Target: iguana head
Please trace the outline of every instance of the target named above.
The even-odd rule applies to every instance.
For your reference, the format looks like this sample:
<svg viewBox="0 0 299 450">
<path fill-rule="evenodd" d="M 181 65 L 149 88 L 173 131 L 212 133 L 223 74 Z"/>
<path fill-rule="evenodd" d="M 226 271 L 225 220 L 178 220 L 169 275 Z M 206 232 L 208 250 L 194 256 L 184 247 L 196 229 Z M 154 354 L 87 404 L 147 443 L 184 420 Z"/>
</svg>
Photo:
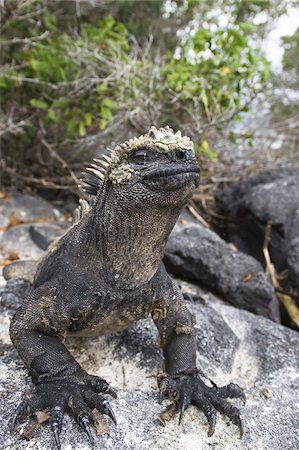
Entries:
<svg viewBox="0 0 299 450">
<path fill-rule="evenodd" d="M 147 197 L 162 194 L 167 196 L 176 194 L 181 197 L 186 197 L 199 183 L 199 167 L 193 151 L 193 144 L 189 137 L 183 136 L 179 130 L 176 134 L 169 126 L 158 129 L 152 126 L 147 134 L 131 139 L 116 147 L 111 153 L 110 157 L 106 157 L 102 160 L 95 159 L 93 164 L 87 168 L 83 189 L 92 195 L 96 195 L 103 185 L 109 183 L 115 191 L 123 190 L 130 191 Z"/>
</svg>

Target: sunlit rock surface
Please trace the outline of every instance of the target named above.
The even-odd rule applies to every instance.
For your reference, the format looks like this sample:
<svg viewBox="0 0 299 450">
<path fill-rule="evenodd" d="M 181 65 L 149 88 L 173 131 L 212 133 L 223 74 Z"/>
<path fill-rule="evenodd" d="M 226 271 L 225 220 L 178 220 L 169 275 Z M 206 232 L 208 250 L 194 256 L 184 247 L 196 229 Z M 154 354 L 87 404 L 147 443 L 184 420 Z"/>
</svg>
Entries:
<svg viewBox="0 0 299 450">
<path fill-rule="evenodd" d="M 245 407 L 237 400 L 232 401 L 241 409 L 245 425 L 245 436 L 240 441 L 238 429 L 226 418 L 219 414 L 215 435 L 209 438 L 207 434 L 207 422 L 203 414 L 194 407 L 189 407 L 180 427 L 177 416 L 163 428 L 157 418 L 167 404 L 159 405 L 156 376 L 161 364 L 161 352 L 156 345 L 157 333 L 151 319 L 142 321 L 126 331 L 110 337 L 67 339 L 66 344 L 75 357 L 88 372 L 105 377 L 118 392 L 118 400 L 110 399 L 118 422 L 117 428 L 107 421 L 110 429 L 108 435 L 97 436 L 94 430 L 95 448 L 111 450 L 145 450 L 149 449 L 186 450 L 234 449 L 241 450 L 292 450 L 299 447 L 299 334 L 272 321 L 225 304 L 222 300 L 196 286 L 179 280 L 188 302 L 197 319 L 196 331 L 198 354 L 198 366 L 220 386 L 233 381 L 245 388 L 247 403 Z M 28 423 L 18 428 L 15 434 L 9 433 L 9 422 L 17 406 L 24 396 L 29 396 L 34 389 L 27 371 L 9 339 L 9 319 L 21 302 L 30 286 L 22 281 L 11 281 L 6 284 L 2 278 L 0 287 L 0 449 L 30 449 L 49 450 L 54 448 L 54 441 L 47 423 L 36 430 L 29 442 L 20 438 L 20 434 L 28 431 Z M 37 217 L 0 231 L 0 237 L 6 245 L 14 243 L 16 251 L 26 250 L 29 258 L 34 258 L 38 251 L 42 253 L 31 239 L 29 233 L 17 235 L 18 227 L 28 226 L 31 220 L 35 225 Z M 66 415 L 61 436 L 62 450 L 91 449 L 86 436 L 73 419 Z M 9 256 L 3 247 L 1 257 L 5 258 Z M 49 239 L 55 238 L 55 233 L 49 231 Z M 3 240 L 3 233 L 10 232 Z"/>
<path fill-rule="evenodd" d="M 226 449 L 275 450 L 299 448 L 299 334 L 266 319 L 221 303 L 210 294 L 200 293 L 198 289 L 183 283 L 184 292 L 197 293 L 196 302 L 190 302 L 190 307 L 197 317 L 196 331 L 198 347 L 198 363 L 202 370 L 220 386 L 234 381 L 245 388 L 247 399 L 246 407 L 236 400 L 235 404 L 241 408 L 245 426 L 245 436 L 240 441 L 238 429 L 219 413 L 215 436 L 207 438 L 207 423 L 203 413 L 191 407 L 186 411 L 182 425 L 178 427 L 177 416 L 163 428 L 156 419 L 165 406 L 158 404 L 156 376 L 161 360 L 160 350 L 156 346 L 156 330 L 150 319 L 142 321 L 126 331 L 110 337 L 67 339 L 67 346 L 86 370 L 105 378 L 118 390 L 118 400 L 110 400 L 118 421 L 117 428 L 109 423 L 110 435 L 98 436 L 93 432 L 97 448 L 115 450 L 166 449 L 209 450 L 213 448 Z M 29 376 L 8 337 L 9 319 L 25 290 L 21 283 L 10 282 L 8 287 L 1 290 L 1 356 L 0 385 L 1 391 L 0 424 L 1 448 L 10 449 L 26 449 L 33 448 L 47 450 L 53 448 L 53 438 L 47 424 L 38 429 L 29 442 L 18 439 L 22 427 L 13 435 L 8 432 L 9 421 L 17 405 L 25 394 L 29 395 L 33 388 Z M 63 449 L 90 449 L 86 436 L 72 418 L 65 416 L 61 440 Z"/>
</svg>

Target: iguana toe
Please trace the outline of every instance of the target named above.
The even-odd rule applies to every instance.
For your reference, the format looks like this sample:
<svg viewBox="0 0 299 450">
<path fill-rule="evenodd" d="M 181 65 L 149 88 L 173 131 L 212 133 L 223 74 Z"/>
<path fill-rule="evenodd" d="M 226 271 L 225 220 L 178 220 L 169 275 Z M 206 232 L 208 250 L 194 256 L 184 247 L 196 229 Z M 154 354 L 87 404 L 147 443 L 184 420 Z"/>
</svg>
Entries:
<svg viewBox="0 0 299 450">
<path fill-rule="evenodd" d="M 30 400 L 23 401 L 17 409 L 12 425 L 13 430 L 24 421 L 27 417 L 31 416 L 37 412 L 50 408 L 50 425 L 54 438 L 57 450 L 61 450 L 60 436 L 62 429 L 63 418 L 65 411 L 69 412 L 76 420 L 79 425 L 83 428 L 91 444 L 93 444 L 93 438 L 90 426 L 93 423 L 92 410 L 96 409 L 102 414 L 108 415 L 116 425 L 116 419 L 112 409 L 105 397 L 97 392 L 96 388 L 108 394 L 116 394 L 106 381 L 97 377 L 91 377 L 93 382 L 88 377 L 84 383 L 64 381 L 50 381 L 38 384 L 35 396 Z"/>
<path fill-rule="evenodd" d="M 90 384 L 92 389 L 98 392 L 110 395 L 111 396 L 116 399 L 117 398 L 117 394 L 115 390 L 111 387 L 107 381 L 97 376 L 92 375 L 88 375 L 88 380 Z"/>
<path fill-rule="evenodd" d="M 194 374 L 184 374 L 169 376 L 162 378 L 159 382 L 159 386 L 162 397 L 169 397 L 177 403 L 180 411 L 179 418 L 179 423 L 181 423 L 185 411 L 189 405 L 193 405 L 202 410 L 208 421 L 209 427 L 208 436 L 212 436 L 215 430 L 217 414 L 215 413 L 218 411 L 222 414 L 227 416 L 233 423 L 239 427 L 241 436 L 242 437 L 244 433 L 244 426 L 238 409 L 227 401 L 226 398 L 239 398 L 245 401 L 245 395 L 242 389 L 237 385 L 232 383 L 223 387 L 219 388 L 213 382 L 213 386 L 207 386 L 201 379 L 198 373 Z"/>
</svg>

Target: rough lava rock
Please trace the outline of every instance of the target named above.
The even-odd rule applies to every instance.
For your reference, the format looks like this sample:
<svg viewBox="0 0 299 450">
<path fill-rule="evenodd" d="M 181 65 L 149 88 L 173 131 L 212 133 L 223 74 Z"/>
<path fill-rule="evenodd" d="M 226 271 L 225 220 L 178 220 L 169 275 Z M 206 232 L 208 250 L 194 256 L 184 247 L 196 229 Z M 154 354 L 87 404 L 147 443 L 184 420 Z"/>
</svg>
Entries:
<svg viewBox="0 0 299 450">
<path fill-rule="evenodd" d="M 166 248 L 165 259 L 166 267 L 175 275 L 198 282 L 234 305 L 276 321 L 280 322 L 279 306 L 277 298 L 265 272 L 259 262 L 253 258 L 232 248 L 214 232 L 194 223 L 181 224 L 178 221 L 170 237 Z"/>
<path fill-rule="evenodd" d="M 17 191 L 15 191 L 0 198 L 0 226 L 7 226 L 12 218 L 20 223 L 34 222 L 36 219 L 41 220 L 41 218 L 45 221 L 57 218 L 61 213 L 50 204 L 40 197 L 24 193 Z"/>
<path fill-rule="evenodd" d="M 277 169 L 268 171 L 238 182 L 231 187 L 216 194 L 216 198 L 221 214 L 225 214 L 228 222 L 226 239 L 235 244 L 237 248 L 253 256 L 263 263 L 264 261 L 262 250 L 265 228 L 268 221 L 272 222 L 271 238 L 269 249 L 272 261 L 279 273 L 288 267 L 293 284 L 298 286 L 299 260 L 298 246 L 299 238 L 298 215 L 299 211 L 299 169 Z"/>
<path fill-rule="evenodd" d="M 63 234 L 65 230 L 70 224 L 65 219 L 62 213 L 57 209 L 40 197 L 27 194 L 15 191 L 0 198 L 0 260 L 10 260 L 13 254 L 13 259 L 37 259 L 43 254 L 43 250 L 32 240 L 32 231 L 41 235 L 50 242 Z"/>
<path fill-rule="evenodd" d="M 84 368 L 90 372 L 105 377 L 118 391 L 118 399 L 110 401 L 119 422 L 116 427 L 110 424 L 110 435 L 97 436 L 93 430 L 96 443 L 95 448 L 110 450 L 208 450 L 212 449 L 231 450 L 293 450 L 299 447 L 299 334 L 262 317 L 223 304 L 211 294 L 207 294 L 192 286 L 182 283 L 185 292 L 191 294 L 196 293 L 197 302 L 190 302 L 190 307 L 197 318 L 196 331 L 198 346 L 198 366 L 220 386 L 234 381 L 245 388 L 247 399 L 246 406 L 242 406 L 238 400 L 233 401 L 241 409 L 245 425 L 245 435 L 241 441 L 237 428 L 219 413 L 215 434 L 211 437 L 206 436 L 208 428 L 204 415 L 193 407 L 187 409 L 181 427 L 176 416 L 163 428 L 156 419 L 166 405 L 159 405 L 156 381 L 156 374 L 160 367 L 161 353 L 155 344 L 157 333 L 151 319 L 141 321 L 124 332 L 108 337 L 67 339 L 67 346 Z M 49 450 L 54 448 L 53 437 L 47 424 L 39 428 L 29 442 L 19 439 L 20 427 L 14 435 L 9 432 L 9 422 L 16 407 L 24 395 L 30 395 L 32 385 L 29 376 L 9 339 L 8 332 L 9 317 L 21 300 L 22 292 L 21 282 L 12 282 L 0 290 L 2 301 L 0 347 L 0 386 L 1 392 L 0 415 L 0 429 L 1 449 L 30 449 Z M 61 440 L 63 450 L 90 450 L 86 435 L 73 419 L 66 416 L 63 425 Z"/>
<path fill-rule="evenodd" d="M 30 228 L 33 229 L 50 241 L 52 241 L 63 234 L 65 228 L 55 223 L 31 223 L 27 224 L 22 224 L 11 227 L 0 233 L 0 259 L 8 258 L 10 254 L 15 253 L 19 259 L 24 260 L 31 259 L 36 260 L 44 254 L 44 251 L 38 245 L 34 243 L 31 237 Z"/>
</svg>

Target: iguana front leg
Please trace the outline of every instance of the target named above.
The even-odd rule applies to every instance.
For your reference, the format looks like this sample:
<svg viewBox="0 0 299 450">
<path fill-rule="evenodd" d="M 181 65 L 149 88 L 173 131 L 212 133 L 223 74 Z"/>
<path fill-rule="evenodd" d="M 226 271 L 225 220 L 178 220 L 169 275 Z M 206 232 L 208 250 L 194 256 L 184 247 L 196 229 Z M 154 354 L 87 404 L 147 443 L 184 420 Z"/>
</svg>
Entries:
<svg viewBox="0 0 299 450">
<path fill-rule="evenodd" d="M 75 418 L 91 440 L 90 424 L 92 420 L 92 411 L 95 407 L 102 413 L 108 415 L 115 423 L 115 416 L 108 402 L 102 394 L 109 394 L 116 398 L 116 393 L 112 390 L 107 382 L 99 377 L 88 374 L 75 360 L 63 344 L 62 337 L 69 326 L 71 319 L 71 312 L 61 301 L 55 302 L 55 290 L 48 287 L 43 287 L 33 291 L 31 295 L 17 311 L 12 320 L 10 330 L 11 338 L 21 357 L 28 368 L 36 387 L 36 393 L 32 398 L 21 403 L 17 410 L 13 423 L 13 429 L 28 416 L 50 407 L 51 418 L 50 423 L 55 439 L 57 449 L 60 449 L 60 435 L 64 413 L 67 409 Z"/>
<path fill-rule="evenodd" d="M 165 367 L 166 373 L 159 377 L 158 382 L 162 398 L 169 397 L 176 402 L 180 410 L 179 423 L 181 422 L 185 409 L 191 404 L 202 410 L 208 420 L 209 428 L 208 436 L 212 436 L 215 430 L 217 410 L 230 418 L 233 423 L 239 426 L 241 434 L 243 434 L 243 424 L 240 415 L 239 410 L 224 399 L 231 398 L 245 398 L 243 391 L 237 384 L 231 384 L 219 388 L 211 381 L 212 386 L 206 385 L 202 379 L 202 373 L 196 367 L 196 343 L 193 317 L 186 306 L 181 293 L 175 284 L 170 279 L 171 285 L 164 294 L 163 299 L 154 307 L 152 315 L 159 332 L 165 360 Z"/>
</svg>

